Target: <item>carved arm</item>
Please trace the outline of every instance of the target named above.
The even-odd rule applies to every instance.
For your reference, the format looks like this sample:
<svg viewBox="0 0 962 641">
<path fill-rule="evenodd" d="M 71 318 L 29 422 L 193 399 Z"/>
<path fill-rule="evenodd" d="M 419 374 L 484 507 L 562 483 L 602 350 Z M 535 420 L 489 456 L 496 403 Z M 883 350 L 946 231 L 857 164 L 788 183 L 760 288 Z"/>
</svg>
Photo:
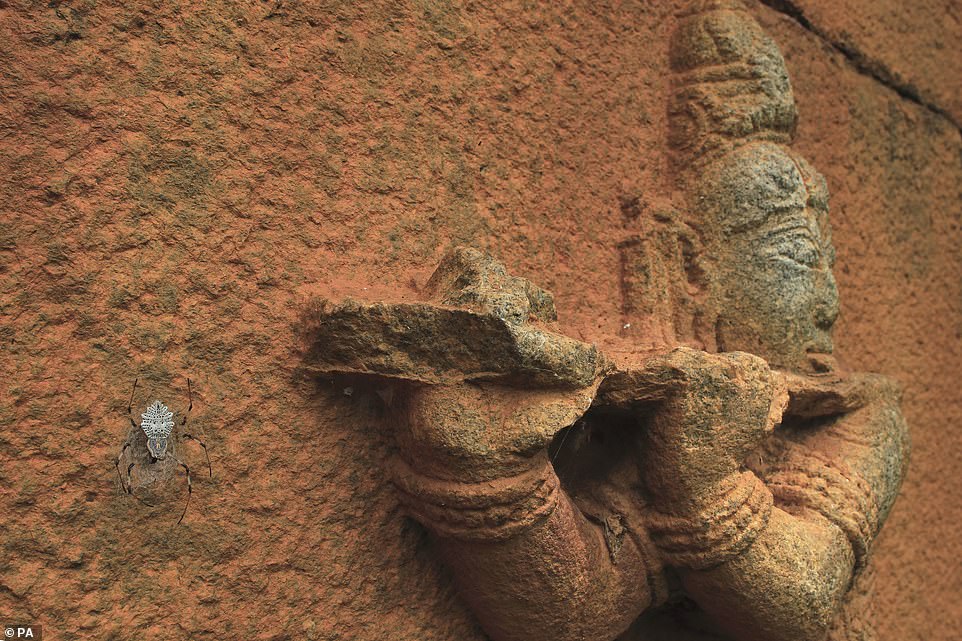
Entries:
<svg viewBox="0 0 962 641">
<path fill-rule="evenodd" d="M 615 555 L 606 540 L 604 525 L 589 521 L 561 488 L 545 449 L 556 430 L 572 423 L 589 406 L 593 390 L 574 394 L 519 391 L 490 385 L 424 388 L 413 395 L 407 423 L 398 430 L 401 457 L 394 465 L 394 479 L 407 511 L 435 535 L 440 550 L 462 593 L 489 636 L 496 641 L 561 641 L 614 639 L 665 590 L 657 578 L 660 569 L 640 524 L 640 515 L 620 514 L 628 535 L 621 537 Z"/>
<path fill-rule="evenodd" d="M 653 499 L 649 528 L 667 563 L 677 567 L 688 594 L 730 634 L 741 641 L 816 641 L 824 638 L 897 493 L 904 470 L 907 441 L 904 421 L 898 411 L 897 394 L 878 377 L 862 377 L 863 407 L 828 418 L 810 418 L 796 428 L 782 427 L 757 454 L 749 457 L 751 472 L 737 463 L 752 441 L 768 432 L 774 414 L 764 415 L 766 399 L 780 397 L 774 378 L 764 375 L 763 363 L 742 355 L 731 373 L 720 370 L 715 357 L 687 351 L 675 361 L 688 381 L 651 422 L 646 476 Z"/>
</svg>

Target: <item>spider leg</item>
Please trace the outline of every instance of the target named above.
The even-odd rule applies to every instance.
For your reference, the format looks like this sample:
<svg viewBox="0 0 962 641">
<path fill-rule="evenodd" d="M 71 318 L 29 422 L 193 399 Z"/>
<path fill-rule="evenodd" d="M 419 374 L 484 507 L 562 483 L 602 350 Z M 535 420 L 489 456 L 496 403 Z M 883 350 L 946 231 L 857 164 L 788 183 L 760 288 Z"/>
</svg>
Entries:
<svg viewBox="0 0 962 641">
<path fill-rule="evenodd" d="M 178 463 L 185 469 L 188 493 L 187 501 L 186 501 L 184 509 L 180 517 L 177 522 L 178 526 L 182 521 L 186 514 L 190 501 L 192 493 L 192 488 L 191 477 L 189 468 L 186 464 L 181 461 L 177 460 Z"/>
<path fill-rule="evenodd" d="M 145 500 L 138 496 L 133 493 L 131 470 L 135 466 L 136 462 L 131 462 L 127 468 L 127 485 L 125 489 L 127 494 L 133 497 L 143 504 L 152 508 L 157 506 Z"/>
<path fill-rule="evenodd" d="M 131 416 L 133 396 L 136 389 L 139 378 L 135 378 L 135 379 L 128 404 L 127 411 L 129 417 Z M 132 417 L 130 421 L 133 421 Z"/>
<path fill-rule="evenodd" d="M 128 440 L 123 446 L 120 453 L 115 461 L 115 466 L 121 486 L 125 493 L 130 493 L 127 486 L 124 481 L 123 476 L 120 471 L 120 463 L 123 458 L 125 452 L 131 445 Z"/>
<path fill-rule="evenodd" d="M 212 467 L 207 446 L 203 441 L 188 433 L 184 433 L 181 437 L 195 441 L 205 450 L 205 457 L 208 464 L 209 471 L 209 475 L 212 479 Z M 192 389 L 191 380 L 188 376 L 187 381 L 189 404 L 180 426 L 186 426 L 188 422 L 189 417 L 192 407 Z"/>
<path fill-rule="evenodd" d="M 187 424 L 189 415 L 192 408 L 192 393 L 191 380 L 188 376 L 187 380 L 188 392 L 189 404 L 181 424 L 183 426 Z"/>
<path fill-rule="evenodd" d="M 134 464 L 129 465 L 127 472 L 129 482 L 125 484 L 119 468 L 120 463 L 126 451 L 131 445 L 129 438 L 124 444 L 120 453 L 115 463 L 115 467 L 120 478 L 121 485 L 126 494 L 132 494 L 129 481 L 130 477 L 130 469 Z M 136 377 L 134 381 L 128 402 L 127 411 L 127 417 L 133 429 L 138 429 L 137 425 L 132 416 L 132 404 L 134 395 L 140 377 Z"/>
<path fill-rule="evenodd" d="M 189 439 L 195 441 L 203 448 L 205 452 L 205 456 L 208 464 L 210 477 L 212 478 L 212 469 L 207 446 L 204 442 L 190 434 L 184 433 L 181 438 Z"/>
</svg>

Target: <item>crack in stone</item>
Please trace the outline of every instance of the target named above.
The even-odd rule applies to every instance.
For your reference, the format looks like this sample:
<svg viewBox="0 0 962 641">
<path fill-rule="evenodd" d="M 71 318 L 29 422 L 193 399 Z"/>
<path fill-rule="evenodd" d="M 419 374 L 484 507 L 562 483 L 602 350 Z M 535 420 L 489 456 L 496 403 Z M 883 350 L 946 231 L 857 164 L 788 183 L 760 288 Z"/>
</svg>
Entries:
<svg viewBox="0 0 962 641">
<path fill-rule="evenodd" d="M 913 84 L 899 81 L 895 76 L 882 62 L 872 59 L 851 45 L 834 40 L 826 33 L 813 24 L 805 15 L 801 8 L 790 0 L 759 0 L 762 4 L 793 19 L 802 27 L 836 50 L 852 64 L 856 71 L 871 78 L 895 92 L 901 97 L 918 105 L 933 113 L 945 118 L 962 135 L 962 124 L 958 123 L 948 111 L 923 99 L 918 90 Z"/>
</svg>

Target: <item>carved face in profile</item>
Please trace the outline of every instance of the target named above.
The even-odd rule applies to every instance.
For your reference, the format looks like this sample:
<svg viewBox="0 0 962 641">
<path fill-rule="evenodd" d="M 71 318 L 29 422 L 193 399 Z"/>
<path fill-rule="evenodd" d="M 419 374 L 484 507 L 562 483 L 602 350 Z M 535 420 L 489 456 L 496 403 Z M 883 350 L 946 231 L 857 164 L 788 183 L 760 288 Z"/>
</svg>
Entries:
<svg viewBox="0 0 962 641">
<path fill-rule="evenodd" d="M 831 328 L 838 314 L 838 293 L 833 274 L 834 254 L 828 222 L 828 194 L 824 179 L 803 160 L 781 146 L 755 142 L 724 157 L 700 180 L 699 203 L 712 221 L 715 271 L 712 296 L 717 306 L 716 340 L 720 351 L 745 351 L 761 356 L 775 367 L 807 371 L 824 371 L 832 361 L 824 356 L 832 352 Z"/>
</svg>

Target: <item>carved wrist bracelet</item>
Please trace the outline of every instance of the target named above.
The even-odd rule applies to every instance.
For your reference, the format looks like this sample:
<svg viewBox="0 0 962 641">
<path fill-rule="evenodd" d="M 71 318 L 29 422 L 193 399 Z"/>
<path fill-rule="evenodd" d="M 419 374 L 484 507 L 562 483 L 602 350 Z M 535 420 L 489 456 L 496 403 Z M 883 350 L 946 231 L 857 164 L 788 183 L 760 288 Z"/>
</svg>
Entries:
<svg viewBox="0 0 962 641">
<path fill-rule="evenodd" d="M 392 463 L 392 477 L 402 503 L 409 515 L 439 536 L 461 540 L 482 541 L 504 540 L 513 537 L 547 518 L 558 504 L 560 486 L 559 481 L 547 459 L 540 465 L 518 475 L 481 482 L 463 482 L 436 479 L 422 475 L 400 458 L 395 458 Z"/>
<path fill-rule="evenodd" d="M 734 473 L 719 483 L 709 495 L 703 497 L 704 508 L 693 515 L 682 516 L 666 514 L 652 510 L 648 511 L 648 524 L 651 536 L 667 564 L 701 570 L 712 568 L 737 556 L 753 544 L 758 535 L 767 526 L 773 505 L 772 494 L 753 472 Z"/>
</svg>

